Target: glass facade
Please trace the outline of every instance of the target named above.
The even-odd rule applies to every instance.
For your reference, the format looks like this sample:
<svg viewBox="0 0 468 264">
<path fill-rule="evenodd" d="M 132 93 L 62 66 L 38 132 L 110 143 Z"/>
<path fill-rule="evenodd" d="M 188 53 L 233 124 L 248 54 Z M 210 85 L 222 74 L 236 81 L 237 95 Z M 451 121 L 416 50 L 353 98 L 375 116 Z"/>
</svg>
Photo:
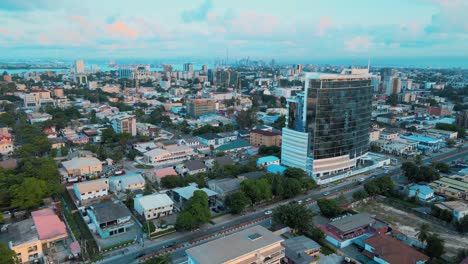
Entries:
<svg viewBox="0 0 468 264">
<path fill-rule="evenodd" d="M 343 79 L 324 80 L 322 79 L 309 79 L 308 82 L 306 109 L 306 130 L 309 134 L 309 153 L 315 160 L 349 155 L 350 159 L 366 154 L 369 148 L 369 131 L 371 119 L 371 107 L 373 92 L 373 87 L 369 78 L 347 78 Z"/>
</svg>

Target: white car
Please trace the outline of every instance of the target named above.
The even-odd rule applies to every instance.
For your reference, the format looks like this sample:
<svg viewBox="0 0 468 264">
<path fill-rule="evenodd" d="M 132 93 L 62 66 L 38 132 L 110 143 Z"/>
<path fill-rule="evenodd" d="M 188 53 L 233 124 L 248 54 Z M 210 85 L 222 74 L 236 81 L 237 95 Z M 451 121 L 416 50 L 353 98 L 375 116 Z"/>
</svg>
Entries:
<svg viewBox="0 0 468 264">
<path fill-rule="evenodd" d="M 273 213 L 272 210 L 267 210 L 267 212 L 266 210 L 264 214 L 267 215 L 271 215 Z"/>
<path fill-rule="evenodd" d="M 365 178 L 359 178 L 358 182 L 359 181 L 360 182 L 364 182 L 365 180 Z"/>
</svg>

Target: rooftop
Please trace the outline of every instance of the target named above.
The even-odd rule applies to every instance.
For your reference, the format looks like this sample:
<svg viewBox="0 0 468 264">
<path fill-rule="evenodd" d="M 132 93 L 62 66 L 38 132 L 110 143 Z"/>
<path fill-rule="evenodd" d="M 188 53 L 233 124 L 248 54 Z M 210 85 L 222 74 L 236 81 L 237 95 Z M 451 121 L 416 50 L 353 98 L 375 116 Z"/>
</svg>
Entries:
<svg viewBox="0 0 468 264">
<path fill-rule="evenodd" d="M 266 167 L 268 173 L 272 173 L 277 174 L 275 173 L 283 174 L 284 172 L 287 168 L 284 166 L 275 164 L 271 164 Z"/>
<path fill-rule="evenodd" d="M 249 147 L 250 145 L 248 142 L 242 139 L 239 139 L 232 141 L 227 144 L 222 145 L 216 148 L 217 151 L 226 151 L 240 148 Z"/>
<path fill-rule="evenodd" d="M 206 166 L 203 161 L 199 160 L 190 160 L 185 162 L 185 167 L 190 171 L 194 171 L 206 168 Z"/>
<path fill-rule="evenodd" d="M 372 253 L 376 254 L 380 258 L 384 260 L 389 263 L 408 264 L 415 264 L 419 262 L 419 261 L 424 262 L 430 258 L 409 246 L 401 242 L 396 239 L 386 235 L 376 235 L 365 240 L 364 243 L 374 248 Z"/>
<path fill-rule="evenodd" d="M 98 190 L 103 189 L 107 189 L 109 188 L 109 184 L 107 179 L 96 179 L 98 180 L 87 181 L 73 184 L 75 185 L 79 192 L 80 191 L 82 193 L 86 193 L 86 192 Z"/>
<path fill-rule="evenodd" d="M 71 159 L 72 160 L 62 162 L 62 166 L 68 171 L 78 169 L 82 167 L 98 165 L 99 164 L 101 164 L 101 161 L 99 159 L 92 157 L 78 157 Z"/>
<path fill-rule="evenodd" d="M 47 239 L 51 239 L 65 235 L 67 235 L 67 232 L 65 224 L 59 218 L 52 209 L 46 207 L 45 209 L 34 211 L 31 214 L 40 240 Z"/>
<path fill-rule="evenodd" d="M 97 222 L 102 223 L 104 223 L 117 220 L 118 219 L 130 216 L 132 214 L 131 213 L 128 208 L 124 205 L 120 203 L 108 202 L 104 202 L 106 203 L 97 204 L 92 206 L 92 211 L 93 211 L 96 218 Z"/>
<path fill-rule="evenodd" d="M 189 186 L 173 189 L 173 191 L 186 200 L 188 200 L 192 197 L 194 192 L 198 190 L 201 190 L 205 192 L 208 196 L 208 197 L 217 195 L 219 194 L 209 189 L 205 188 L 200 189 L 192 185 L 189 185 Z"/>
<path fill-rule="evenodd" d="M 459 211 L 468 211 L 468 202 L 460 201 L 446 201 L 448 202 L 443 202 L 444 205 L 454 210 Z"/>
<path fill-rule="evenodd" d="M 4 233 L 0 233 L 0 241 L 7 243 L 12 242 L 14 246 L 39 240 L 38 234 L 34 225 L 33 219 L 30 218 L 22 221 L 18 221 L 13 223 L 8 227 L 8 231 Z"/>
<path fill-rule="evenodd" d="M 290 259 L 294 261 L 294 263 L 301 264 L 312 263 L 316 258 L 308 255 L 304 251 L 317 250 L 321 249 L 321 247 L 318 243 L 311 239 L 307 237 L 303 236 L 298 236 L 296 237 L 290 238 L 286 240 L 281 243 L 285 248 L 286 256 Z"/>
<path fill-rule="evenodd" d="M 421 185 L 415 184 L 409 187 L 410 191 L 411 190 L 417 191 L 418 190 L 420 194 L 424 195 L 428 195 L 434 192 L 430 187 L 426 185 Z"/>
<path fill-rule="evenodd" d="M 375 220 L 367 213 L 359 213 L 350 216 L 346 216 L 334 221 L 330 222 L 328 225 L 332 226 L 339 230 L 343 233 L 346 233 L 354 230 L 361 227 L 369 225 L 375 222 Z"/>
<path fill-rule="evenodd" d="M 255 129 L 250 132 L 251 133 L 260 134 L 264 136 L 278 136 L 282 134 L 280 133 L 279 133 L 272 131 L 256 129 Z"/>
<path fill-rule="evenodd" d="M 257 163 L 257 165 L 260 165 L 266 163 L 274 162 L 279 161 L 279 158 L 275 156 L 264 156 L 266 157 L 262 157 L 258 158 Z"/>
<path fill-rule="evenodd" d="M 227 193 L 235 191 L 240 189 L 240 185 L 241 181 L 239 179 L 235 178 L 228 178 L 224 179 L 212 180 L 208 181 L 208 186 L 216 185 L 216 189 L 222 193 Z"/>
<path fill-rule="evenodd" d="M 442 140 L 438 139 L 427 137 L 416 135 L 401 135 L 400 137 L 414 141 L 426 143 L 435 143 L 442 142 L 440 141 Z"/>
<path fill-rule="evenodd" d="M 135 203 L 139 202 L 144 211 L 154 208 L 168 206 L 173 204 L 173 202 L 167 194 L 153 194 L 144 196 L 136 197 L 134 200 Z"/>
<path fill-rule="evenodd" d="M 283 241 L 281 237 L 273 233 L 261 226 L 257 225 L 230 235 L 202 244 L 186 250 L 187 255 L 195 259 L 199 263 L 210 263 L 215 264 L 227 262 L 249 254 L 254 254 L 256 251 Z"/>
<path fill-rule="evenodd" d="M 330 73 L 314 72 L 309 72 L 311 73 L 306 73 L 306 79 L 328 80 L 335 79 L 347 79 L 366 78 L 370 78 L 371 74 L 334 74 Z"/>
</svg>

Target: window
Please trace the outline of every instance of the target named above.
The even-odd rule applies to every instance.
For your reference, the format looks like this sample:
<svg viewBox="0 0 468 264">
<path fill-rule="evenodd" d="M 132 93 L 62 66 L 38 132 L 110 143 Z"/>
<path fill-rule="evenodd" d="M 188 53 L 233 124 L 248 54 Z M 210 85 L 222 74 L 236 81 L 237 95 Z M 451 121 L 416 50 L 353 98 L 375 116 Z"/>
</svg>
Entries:
<svg viewBox="0 0 468 264">
<path fill-rule="evenodd" d="M 29 247 L 28 248 L 28 253 L 35 251 L 37 251 L 37 245 Z"/>
</svg>

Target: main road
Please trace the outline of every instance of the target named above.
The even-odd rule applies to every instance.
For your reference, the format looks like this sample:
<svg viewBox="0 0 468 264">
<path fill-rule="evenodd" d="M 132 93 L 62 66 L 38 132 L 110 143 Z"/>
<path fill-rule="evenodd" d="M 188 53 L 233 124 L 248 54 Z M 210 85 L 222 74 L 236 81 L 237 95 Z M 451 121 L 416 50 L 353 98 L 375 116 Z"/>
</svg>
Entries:
<svg viewBox="0 0 468 264">
<path fill-rule="evenodd" d="M 191 232 L 178 232 L 174 234 L 151 241 L 146 241 L 143 245 L 139 244 L 135 244 L 125 248 L 107 253 L 102 261 L 96 262 L 102 264 L 123 264 L 141 262 L 150 258 L 163 254 L 168 254 L 175 255 L 177 259 L 183 255 L 185 250 L 196 245 L 227 235 L 257 224 L 267 224 L 271 219 L 271 215 L 265 215 L 265 211 L 271 210 L 280 205 L 289 203 L 294 200 L 298 201 L 300 200 L 309 205 L 315 205 L 316 200 L 323 197 L 333 197 L 343 192 L 346 196 L 363 187 L 356 179 L 363 176 L 355 176 L 339 184 L 313 191 L 306 195 L 299 196 L 289 200 L 284 200 L 275 204 L 270 205 L 259 208 L 255 211 L 237 216 L 232 216 L 228 221 L 211 226 L 201 228 Z M 426 165 L 433 161 L 450 161 L 465 157 L 468 151 L 468 147 L 430 157 L 423 160 Z M 365 181 L 378 177 L 388 175 L 394 178 L 402 174 L 400 167 L 395 167 L 388 170 L 378 169 L 371 173 L 365 176 Z"/>
</svg>

